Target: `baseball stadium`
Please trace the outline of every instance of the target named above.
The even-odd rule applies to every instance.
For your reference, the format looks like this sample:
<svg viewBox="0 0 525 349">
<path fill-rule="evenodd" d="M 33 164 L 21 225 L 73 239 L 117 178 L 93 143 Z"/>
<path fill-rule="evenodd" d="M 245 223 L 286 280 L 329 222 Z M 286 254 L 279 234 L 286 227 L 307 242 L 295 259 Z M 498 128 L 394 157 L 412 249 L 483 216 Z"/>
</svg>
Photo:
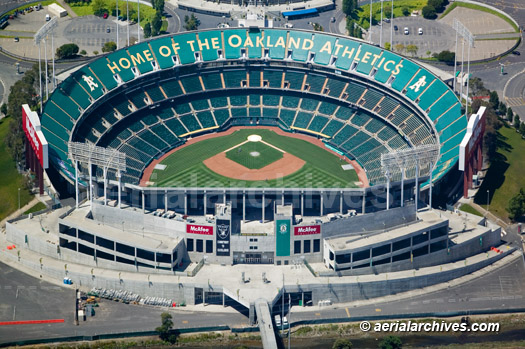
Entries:
<svg viewBox="0 0 525 349">
<path fill-rule="evenodd" d="M 286 296 L 298 305 L 352 301 L 390 295 L 445 282 L 479 270 L 513 253 L 515 248 L 493 250 L 501 244 L 501 229 L 481 217 L 457 218 L 454 213 L 432 210 L 432 187 L 436 194 L 447 180 L 445 194 L 462 191 L 463 177 L 459 176 L 460 146 L 484 115 L 467 118 L 455 93 L 433 72 L 410 59 L 357 39 L 314 31 L 249 27 L 189 32 L 155 38 L 113 52 L 72 70 L 44 104 L 39 131 L 47 143 L 48 166 L 46 174 L 55 186 L 66 187 L 72 202 L 45 214 L 10 221 L 7 225 L 7 239 L 51 259 L 66 261 L 66 274 L 80 287 L 121 289 L 189 304 L 217 302 L 246 308 L 253 323 L 266 312 L 259 309 L 262 298 L 272 308 Z M 249 271 L 263 272 L 262 281 L 248 280 Z M 283 287 L 278 289 L 267 280 L 282 277 Z M 64 270 L 42 270 L 57 276 Z M 236 287 L 241 270 L 243 286 Z"/>
</svg>

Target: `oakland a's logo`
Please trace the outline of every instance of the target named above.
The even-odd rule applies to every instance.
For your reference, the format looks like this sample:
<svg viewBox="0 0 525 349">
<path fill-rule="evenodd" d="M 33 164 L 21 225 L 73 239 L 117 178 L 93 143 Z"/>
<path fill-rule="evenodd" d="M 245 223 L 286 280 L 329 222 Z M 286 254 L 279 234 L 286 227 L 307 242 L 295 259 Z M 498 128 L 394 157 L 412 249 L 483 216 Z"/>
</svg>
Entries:
<svg viewBox="0 0 525 349">
<path fill-rule="evenodd" d="M 286 234 L 288 230 L 288 228 L 286 224 L 280 224 L 279 226 L 279 230 L 281 234 Z"/>
<path fill-rule="evenodd" d="M 217 233 L 219 237 L 219 238 L 223 240 L 227 238 L 229 234 L 229 225 L 225 224 L 219 224 L 221 225 L 217 225 Z"/>
</svg>

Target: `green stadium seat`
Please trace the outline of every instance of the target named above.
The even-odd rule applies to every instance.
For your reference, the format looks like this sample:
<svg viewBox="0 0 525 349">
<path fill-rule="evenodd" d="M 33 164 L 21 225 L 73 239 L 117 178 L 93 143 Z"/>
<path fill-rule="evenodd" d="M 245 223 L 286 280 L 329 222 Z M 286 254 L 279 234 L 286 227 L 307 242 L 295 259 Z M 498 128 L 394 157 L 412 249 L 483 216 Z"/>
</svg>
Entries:
<svg viewBox="0 0 525 349">
<path fill-rule="evenodd" d="M 119 148 L 119 147 L 122 143 L 122 141 L 118 138 L 114 138 L 108 145 L 109 148 L 115 149 Z M 126 160 L 126 164 L 128 165 L 128 163 Z"/>
<path fill-rule="evenodd" d="M 199 92 L 203 90 L 202 85 L 198 76 L 188 76 L 180 78 L 180 82 L 181 81 L 185 91 L 188 93 Z"/>
<path fill-rule="evenodd" d="M 132 134 L 130 130 L 126 128 L 122 130 L 117 136 L 122 141 L 126 141 L 130 136 L 131 138 Z"/>
<path fill-rule="evenodd" d="M 195 62 L 195 56 L 189 42 L 193 41 L 194 45 L 196 42 L 196 33 L 186 33 L 184 34 L 174 35 L 172 38 L 175 43 L 179 48 L 177 52 L 181 64 L 189 64 Z M 168 46 L 172 48 L 172 45 Z"/>
<path fill-rule="evenodd" d="M 135 77 L 134 73 L 132 71 L 131 67 L 132 67 L 131 60 L 126 50 L 118 50 L 106 56 L 109 62 L 114 62 L 116 65 L 118 61 L 122 59 L 126 59 L 130 62 L 131 66 L 129 67 L 131 68 L 125 69 L 120 66 L 120 70 L 115 70 L 115 73 L 119 75 L 123 82 L 126 82 L 134 79 Z"/>
<path fill-rule="evenodd" d="M 421 69 L 406 89 L 406 96 L 412 100 L 414 100 L 424 92 L 426 88 L 430 86 L 430 87 L 433 91 L 431 84 L 435 79 L 435 78 L 432 74 L 425 70 Z M 421 78 L 424 86 L 418 87 L 414 86 Z M 440 95 L 435 95 L 436 99 Z M 439 90 L 435 91 L 438 92 Z"/>
<path fill-rule="evenodd" d="M 365 125 L 365 129 L 371 133 L 375 133 L 374 134 L 381 130 L 385 125 L 384 122 L 378 120 L 374 118 L 370 118 L 368 123 Z"/>
<path fill-rule="evenodd" d="M 381 60 L 379 58 L 374 62 L 374 55 L 381 55 L 381 49 L 377 47 L 370 45 L 366 44 L 362 44 L 362 50 L 358 58 L 359 58 L 360 62 L 358 63 L 356 68 L 357 72 L 367 75 L 369 75 L 373 67 L 372 62 L 376 63 Z M 372 53 L 367 60 L 365 54 L 365 53 Z"/>
<path fill-rule="evenodd" d="M 171 38 L 167 37 L 162 37 L 156 39 L 149 42 L 150 48 L 151 46 L 152 52 L 156 53 L 155 57 L 161 69 L 165 69 L 173 67 L 175 64 L 172 58 L 176 54 L 173 52 L 173 48 Z M 160 50 L 161 47 L 163 47 L 163 54 L 157 54 Z"/>
<path fill-rule="evenodd" d="M 174 115 L 173 111 L 170 106 L 169 108 L 166 108 L 156 111 L 156 115 L 162 119 L 165 120 L 173 117 Z"/>
<path fill-rule="evenodd" d="M 328 123 L 329 119 L 325 117 L 318 115 L 316 115 L 313 119 L 308 127 L 308 129 L 314 132 L 321 132 L 321 131 L 326 124 Z"/>
<path fill-rule="evenodd" d="M 113 70 L 116 72 L 112 72 L 108 66 L 109 62 L 105 57 L 100 59 L 95 60 L 89 64 L 89 68 L 97 78 L 105 87 L 109 91 L 113 90 L 118 85 L 116 81 L 113 76 L 117 73 L 117 70 Z"/>
<path fill-rule="evenodd" d="M 329 89 L 328 95 L 337 98 L 339 98 L 345 87 L 346 83 L 346 81 L 333 78 L 328 78 L 327 81 L 325 88 Z"/>
<path fill-rule="evenodd" d="M 46 127 L 42 126 L 42 131 L 49 145 L 52 145 L 50 152 L 54 150 L 58 151 L 57 155 L 61 156 L 62 160 L 66 160 L 68 157 L 68 143 L 67 145 L 68 140 L 67 133 L 63 132 L 64 136 L 60 136 L 47 129 Z"/>
<path fill-rule="evenodd" d="M 268 107 L 264 107 L 262 112 L 262 116 L 266 118 L 271 118 L 273 119 L 278 118 L 279 113 L 279 109 L 275 108 Z"/>
<path fill-rule="evenodd" d="M 358 127 L 364 126 L 370 119 L 371 118 L 370 115 L 366 114 L 365 113 L 361 111 L 357 111 L 353 116 L 350 121 L 353 124 Z"/>
<path fill-rule="evenodd" d="M 261 105 L 260 99 L 261 101 L 261 95 L 250 94 L 249 97 L 249 105 L 253 107 L 253 106 L 257 106 Z"/>
<path fill-rule="evenodd" d="M 274 88 L 281 88 L 282 84 L 283 72 L 281 71 L 276 71 L 268 69 L 269 70 L 264 70 L 263 76 L 264 80 L 268 81 L 269 85 L 269 87 Z"/>
<path fill-rule="evenodd" d="M 250 107 L 252 108 L 248 108 L 249 117 L 260 117 L 261 115 L 261 108 L 259 107 Z"/>
<path fill-rule="evenodd" d="M 174 80 L 164 81 L 160 84 L 162 88 L 167 95 L 169 97 L 173 97 L 178 96 L 183 94 L 182 88 L 181 88 L 178 80 L 176 79 L 172 79 Z"/>
<path fill-rule="evenodd" d="M 243 95 L 236 95 L 230 97 L 230 104 L 233 106 L 246 106 L 247 102 L 247 96 Z"/>
<path fill-rule="evenodd" d="M 104 94 L 102 85 L 95 75 L 90 71 L 88 66 L 84 66 L 75 72 L 70 75 L 78 84 L 82 86 L 87 93 L 95 100 L 102 96 Z M 88 84 L 87 81 L 91 81 L 93 82 Z"/>
<path fill-rule="evenodd" d="M 228 88 L 240 88 L 241 86 L 241 81 L 246 80 L 247 80 L 246 71 L 242 70 L 230 70 L 228 71 L 224 71 L 223 75 L 224 79 L 225 87 Z"/>
<path fill-rule="evenodd" d="M 301 99 L 301 103 L 300 108 L 304 110 L 310 111 L 314 111 L 316 110 L 319 103 L 319 102 L 320 101 L 305 97 Z"/>
<path fill-rule="evenodd" d="M 203 100 L 193 100 L 191 103 L 192 106 L 194 110 L 206 110 L 210 108 L 207 98 Z"/>
<path fill-rule="evenodd" d="M 133 45 L 129 46 L 127 50 L 130 57 L 129 59 L 132 63 L 139 71 L 142 74 L 153 71 L 152 61 L 155 61 L 154 56 L 151 52 L 147 41 Z M 145 55 L 145 52 L 150 53 Z"/>
<path fill-rule="evenodd" d="M 384 50 L 381 57 L 374 66 L 378 69 L 374 77 L 375 80 L 381 83 L 386 83 L 390 77 L 391 77 L 396 65 L 401 61 L 402 57 L 385 50 Z M 386 67 L 389 71 L 385 70 L 385 63 L 390 62 L 388 61 L 392 61 L 395 63 L 388 63 Z M 383 61 L 383 63 L 380 62 Z"/>
<path fill-rule="evenodd" d="M 228 105 L 228 101 L 226 97 L 214 97 L 209 99 L 213 108 L 218 108 L 225 107 Z"/>
<path fill-rule="evenodd" d="M 305 74 L 301 72 L 290 71 L 286 71 L 285 80 L 289 82 L 289 88 L 295 90 L 302 90 L 303 81 L 304 77 Z"/>
<path fill-rule="evenodd" d="M 131 113 L 131 111 L 128 106 L 129 106 L 129 101 L 126 97 L 122 95 L 118 95 L 113 98 L 110 103 L 114 108 L 118 110 L 121 115 L 125 116 Z"/>
<path fill-rule="evenodd" d="M 333 119 L 327 123 L 327 125 L 320 132 L 330 137 L 333 137 L 336 133 L 338 131 L 342 129 L 343 127 L 343 123 L 337 120 Z"/>
<path fill-rule="evenodd" d="M 249 71 L 249 86 L 252 87 L 261 87 L 261 71 L 257 70 L 253 71 Z"/>
<path fill-rule="evenodd" d="M 214 90 L 223 89 L 222 82 L 221 78 L 219 73 L 205 73 L 201 74 L 201 75 L 204 86 L 206 90 Z"/>
<path fill-rule="evenodd" d="M 241 56 L 241 50 L 240 48 L 244 42 L 246 38 L 246 30 L 239 29 L 237 30 L 232 30 L 224 31 L 225 59 L 239 59 Z M 241 39 L 240 44 L 237 39 L 238 35 Z M 238 47 L 234 47 L 230 44 L 236 45 Z"/>
<path fill-rule="evenodd" d="M 201 111 L 197 113 L 196 112 L 197 117 L 201 124 L 203 128 L 208 128 L 217 126 L 213 117 L 212 113 L 208 110 L 204 111 Z"/>
<path fill-rule="evenodd" d="M 308 51 L 302 49 L 303 43 L 305 39 L 312 39 L 312 35 L 311 33 L 295 31 L 290 31 L 289 33 L 288 46 L 288 50 L 292 50 L 292 60 L 297 61 L 305 62 L 308 57 Z"/>
<path fill-rule="evenodd" d="M 230 117 L 229 112 L 227 109 L 218 109 L 213 111 L 213 113 L 217 122 L 218 126 L 222 126 Z"/>
<path fill-rule="evenodd" d="M 321 102 L 320 106 L 319 104 L 318 112 L 329 116 L 333 115 L 336 110 L 338 106 L 335 104 L 327 102 Z"/>
<path fill-rule="evenodd" d="M 197 131 L 198 130 L 202 128 L 199 124 L 196 118 L 193 114 L 188 114 L 184 115 L 179 118 L 181 122 L 185 125 L 189 132 Z"/>
<path fill-rule="evenodd" d="M 340 145 L 350 138 L 350 137 L 360 131 L 357 130 L 357 129 L 352 126 L 348 125 L 345 125 L 334 137 L 332 141 L 335 144 L 339 146 Z"/>
<path fill-rule="evenodd" d="M 44 111 L 44 113 L 68 130 L 72 130 L 73 126 L 73 122 L 70 118 L 63 110 L 53 103 L 51 102 L 47 102 Z"/>
<path fill-rule="evenodd" d="M 211 31 L 204 31 L 197 34 L 198 40 L 194 44 L 196 50 L 201 52 L 203 61 L 214 61 L 219 58 L 218 54 L 218 50 L 222 48 L 222 44 L 221 31 L 217 30 L 213 30 Z"/>
<path fill-rule="evenodd" d="M 231 109 L 231 113 L 232 117 L 239 118 L 243 118 L 247 116 L 248 115 L 247 110 L 248 109 L 244 107 L 242 108 L 233 108 Z"/>
<path fill-rule="evenodd" d="M 309 92 L 314 93 L 321 93 L 326 79 L 326 77 L 321 75 L 313 74 L 308 74 L 307 77 L 306 82 L 309 86 Z"/>
<path fill-rule="evenodd" d="M 169 130 L 164 124 L 158 124 L 152 127 L 151 128 L 151 132 L 152 132 L 157 136 L 167 143 L 168 145 L 173 146 L 180 140 L 174 135 Z"/>
<path fill-rule="evenodd" d="M 405 59 L 402 61 L 403 67 L 400 71 L 400 73 L 396 75 L 394 80 L 391 86 L 394 89 L 401 92 L 412 78 L 417 73 L 420 68 L 414 63 Z"/>
<path fill-rule="evenodd" d="M 334 36 L 330 36 L 318 33 L 314 33 L 314 38 L 315 36 L 314 45 L 311 51 L 315 52 L 314 63 L 322 65 L 327 65 L 330 63 L 331 55 L 335 47 L 335 43 L 336 39 Z M 331 48 L 328 53 L 326 50 L 328 48 Z M 320 51 L 324 48 L 323 52 Z"/>
<path fill-rule="evenodd" d="M 146 96 L 142 90 L 137 90 L 127 94 L 128 99 L 138 108 L 136 109 L 140 109 L 146 106 L 145 100 L 144 100 Z"/>
<path fill-rule="evenodd" d="M 349 70 L 350 67 L 353 61 L 353 56 L 357 50 L 360 44 L 358 42 L 346 39 L 338 38 L 338 45 L 341 45 L 346 48 L 346 46 L 349 53 L 353 48 L 353 54 L 345 53 L 345 51 L 342 52 L 338 52 L 338 57 L 336 61 L 335 65 L 338 69 L 345 70 Z"/>
<path fill-rule="evenodd" d="M 151 159 L 153 157 L 160 151 L 140 138 L 138 137 L 132 137 L 128 142 L 129 145 L 138 150 L 150 156 Z M 150 160 L 149 158 L 148 161 Z"/>
<path fill-rule="evenodd" d="M 136 133 L 138 133 L 143 130 L 145 126 L 141 121 L 142 120 L 136 120 L 136 121 L 130 124 L 129 124 L 128 128 L 132 131 Z"/>
<path fill-rule="evenodd" d="M 248 55 L 249 58 L 261 58 L 263 54 L 263 48 L 261 47 L 257 47 L 257 39 L 261 37 L 262 33 L 260 29 L 254 28 L 249 28 L 248 35 L 253 46 L 249 45 L 244 45 L 247 47 Z"/>
<path fill-rule="evenodd" d="M 180 121 L 179 118 L 173 118 L 166 121 L 165 124 L 169 129 L 179 137 L 183 134 L 186 134 L 188 131 L 183 125 Z"/>
<path fill-rule="evenodd" d="M 69 95 L 73 101 L 77 103 L 81 108 L 85 109 L 91 104 L 90 97 L 79 84 L 72 79 L 67 79 L 60 84 L 60 88 L 65 95 Z"/>
<path fill-rule="evenodd" d="M 297 108 L 299 104 L 300 100 L 300 98 L 291 96 L 286 96 L 285 94 L 282 98 L 282 107 L 291 108 Z"/>
<path fill-rule="evenodd" d="M 191 109 L 189 103 L 180 103 L 176 105 L 175 104 L 174 108 L 177 114 L 180 115 L 186 114 L 191 112 Z"/>
<path fill-rule="evenodd" d="M 355 110 L 344 106 L 340 106 L 340 107 L 335 114 L 336 117 L 342 120 L 347 120 L 357 111 Z"/>
<path fill-rule="evenodd" d="M 286 53 L 287 31 L 283 30 L 265 29 L 265 32 L 272 33 L 265 36 L 270 36 L 273 40 L 269 43 L 271 44 L 272 47 L 269 47 L 270 45 L 267 45 L 269 48 L 269 57 L 272 59 L 276 59 L 281 60 L 285 58 Z"/>
<path fill-rule="evenodd" d="M 348 93 L 348 98 L 347 96 L 346 100 L 352 103 L 357 104 L 357 103 L 359 99 L 365 91 L 367 89 L 363 86 L 355 83 L 350 82 L 346 89 L 346 93 Z"/>
<path fill-rule="evenodd" d="M 385 97 L 381 102 L 379 105 L 380 109 L 378 110 L 378 114 L 386 118 L 389 114 L 390 115 L 395 108 L 401 104 L 397 101 L 388 96 L 385 96 Z"/>
<path fill-rule="evenodd" d="M 72 100 L 69 96 L 65 95 L 63 91 L 57 88 L 49 99 L 58 106 L 72 118 L 75 120 L 79 117 L 80 111 L 78 105 L 72 101 Z M 48 102 L 43 109 L 47 108 Z"/>
<path fill-rule="evenodd" d="M 144 163 L 136 160 L 132 158 L 128 157 L 126 160 L 126 166 L 129 170 L 129 168 L 141 171 L 144 167 Z M 127 170 L 126 172 L 128 172 Z"/>
<path fill-rule="evenodd" d="M 145 163 L 149 162 L 152 157 L 152 156 L 140 151 L 133 147 L 128 144 L 124 144 L 120 147 L 119 151 L 123 152 L 126 154 L 126 158 L 131 158 L 139 161 Z"/>
<path fill-rule="evenodd" d="M 159 121 L 156 115 L 152 114 L 148 114 L 143 117 L 142 117 L 141 121 L 145 124 L 149 126 L 156 124 Z"/>
<path fill-rule="evenodd" d="M 158 102 L 163 100 L 166 99 L 166 98 L 162 92 L 161 91 L 159 87 L 155 85 L 152 85 L 144 88 L 145 91 L 152 100 L 154 102 Z"/>
<path fill-rule="evenodd" d="M 310 122 L 314 114 L 301 111 L 300 110 L 295 118 L 295 120 L 293 124 L 293 127 L 302 128 L 302 129 L 306 129 Z"/>
<path fill-rule="evenodd" d="M 361 104 L 364 108 L 373 111 L 375 107 L 383 96 L 384 95 L 372 89 L 368 89 L 363 98 L 365 102 L 364 104 Z"/>
<path fill-rule="evenodd" d="M 431 120 L 435 120 L 439 118 L 446 111 L 452 106 L 456 105 L 459 103 L 457 98 L 451 90 L 449 90 L 433 105 L 432 105 L 428 114 Z M 460 112 L 455 115 L 459 116 Z M 453 121 L 456 119 L 452 117 Z M 452 121 L 451 119 L 447 121 Z"/>
<path fill-rule="evenodd" d="M 161 150 L 168 147 L 169 146 L 167 142 L 164 142 L 164 141 L 149 130 L 145 128 L 139 135 L 140 138 L 152 146 L 159 150 Z"/>
<path fill-rule="evenodd" d="M 283 123 L 289 127 L 292 125 L 296 112 L 291 110 L 283 109 L 280 110 L 279 118 Z"/>
<path fill-rule="evenodd" d="M 366 144 L 370 139 L 370 137 L 366 134 L 363 132 L 359 131 L 350 137 L 345 142 L 341 144 L 341 147 L 347 151 L 352 152 L 353 149 L 359 146 Z M 355 151 L 354 156 L 358 156 L 355 154 L 362 154 L 362 152 L 356 152 Z"/>
<path fill-rule="evenodd" d="M 448 89 L 446 85 L 441 83 L 436 79 L 432 85 L 420 96 L 418 104 L 421 108 L 421 109 L 426 111 L 429 107 L 439 99 Z"/>
</svg>

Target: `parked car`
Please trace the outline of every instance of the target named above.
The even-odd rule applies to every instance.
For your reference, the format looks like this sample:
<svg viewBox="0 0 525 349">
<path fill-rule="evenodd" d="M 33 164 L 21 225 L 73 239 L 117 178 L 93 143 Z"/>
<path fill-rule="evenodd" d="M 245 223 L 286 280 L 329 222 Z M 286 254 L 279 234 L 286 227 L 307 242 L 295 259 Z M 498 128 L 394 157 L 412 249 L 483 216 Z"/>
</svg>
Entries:
<svg viewBox="0 0 525 349">
<path fill-rule="evenodd" d="M 418 29 L 418 34 L 421 35 L 423 34 L 423 29 L 421 28 Z"/>
<path fill-rule="evenodd" d="M 108 13 L 104 13 L 103 16 L 104 19 L 107 19 L 108 17 Z"/>
<path fill-rule="evenodd" d="M 398 26 L 396 25 L 394 25 L 394 31 L 398 31 Z"/>
<path fill-rule="evenodd" d="M 15 37 L 14 40 L 14 42 L 19 42 L 19 37 Z"/>
<path fill-rule="evenodd" d="M 277 327 L 281 327 L 281 316 L 279 315 L 275 315 L 274 319 L 275 319 L 276 328 Z"/>
<path fill-rule="evenodd" d="M 285 315 L 282 319 L 283 326 L 284 328 L 288 328 L 289 324 L 289 323 L 286 316 Z"/>
<path fill-rule="evenodd" d="M 520 56 L 520 52 L 518 51 L 512 51 L 512 54 L 519 56 Z"/>
<path fill-rule="evenodd" d="M 109 33 L 110 33 L 111 29 L 110 31 L 110 27 L 107 27 L 106 32 Z"/>
<path fill-rule="evenodd" d="M 336 18 L 335 17 L 331 17 L 331 21 L 332 23 L 336 22 Z"/>
<path fill-rule="evenodd" d="M 404 35 L 409 35 L 409 30 L 406 26 L 404 29 Z"/>
</svg>

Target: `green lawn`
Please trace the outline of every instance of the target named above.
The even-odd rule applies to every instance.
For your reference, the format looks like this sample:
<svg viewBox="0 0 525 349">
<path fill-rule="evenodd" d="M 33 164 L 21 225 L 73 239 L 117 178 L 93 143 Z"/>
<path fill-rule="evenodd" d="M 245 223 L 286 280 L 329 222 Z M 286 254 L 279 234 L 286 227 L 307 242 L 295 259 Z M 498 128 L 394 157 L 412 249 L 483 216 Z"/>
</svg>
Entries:
<svg viewBox="0 0 525 349">
<path fill-rule="evenodd" d="M 353 183 L 359 180 L 355 171 L 344 171 L 341 167 L 341 159 L 324 149 L 303 140 L 278 135 L 273 131 L 265 129 L 245 129 L 237 131 L 230 135 L 204 140 L 179 150 L 164 160 L 161 164 L 168 165 L 164 171 L 155 170 L 152 175 L 151 180 L 158 186 L 205 187 L 220 187 L 224 186 L 239 187 L 259 186 L 270 187 L 356 187 Z M 253 134 L 260 135 L 264 141 L 304 160 L 306 164 L 298 171 L 283 178 L 261 182 L 241 181 L 221 176 L 208 169 L 202 162 L 206 159 L 230 148 L 246 140 L 248 136 Z"/>
<path fill-rule="evenodd" d="M 473 4 L 461 2 L 454 2 L 446 9 L 440 17 L 440 19 L 443 18 L 451 12 L 452 10 L 458 6 L 468 8 L 485 12 L 489 13 L 501 18 L 511 25 L 515 31 L 515 32 L 519 32 L 519 28 L 516 25 L 509 17 L 491 9 L 484 6 Z"/>
<path fill-rule="evenodd" d="M 43 210 L 46 208 L 46 205 L 41 202 L 39 202 L 33 206 L 29 209 L 23 213 L 25 215 Z"/>
<path fill-rule="evenodd" d="M 249 169 L 259 169 L 268 165 L 282 158 L 283 157 L 283 153 L 261 142 L 248 142 L 225 153 L 227 158 L 240 164 Z"/>
<path fill-rule="evenodd" d="M 10 214 L 18 209 L 18 188 L 20 188 L 20 203 L 21 207 L 27 204 L 32 198 L 32 196 L 28 190 L 24 189 L 23 181 L 23 177 L 17 172 L 15 162 L 8 153 L 4 143 L 5 136 L 9 129 L 8 125 L 12 118 L 5 118 L 0 121 L 0 173 L 3 173 L 0 177 L 0 220 L 2 220 Z"/>
<path fill-rule="evenodd" d="M 410 13 L 414 10 L 420 10 L 427 5 L 427 0 L 395 0 L 394 3 L 394 18 L 403 17 L 402 9 L 405 7 L 409 9 Z M 362 6 L 358 10 L 358 14 L 357 23 L 361 25 L 365 29 L 369 29 L 370 11 L 370 6 L 369 4 Z M 374 2 L 372 5 L 372 14 L 375 21 L 379 22 L 381 18 L 381 2 Z M 390 7 L 391 2 L 383 2 L 383 11 L 386 7 Z"/>
<path fill-rule="evenodd" d="M 525 177 L 522 172 L 525 167 L 525 157 L 523 156 L 525 149 L 525 141 L 521 138 L 520 134 L 516 133 L 515 129 L 504 125 L 498 132 L 498 151 L 490 166 L 485 178 L 475 198 L 476 203 L 485 207 L 487 204 L 487 190 L 489 190 L 489 208 L 490 212 L 503 219 L 508 221 L 508 213 L 506 209 L 509 199 L 515 195 L 521 188 L 525 188 Z"/>
<path fill-rule="evenodd" d="M 459 209 L 464 212 L 466 212 L 475 215 L 479 216 L 483 216 L 483 214 L 481 213 L 476 209 L 470 205 L 468 204 L 462 204 Z"/>
<path fill-rule="evenodd" d="M 94 13 L 91 3 L 76 2 L 78 3 L 70 3 L 69 5 L 74 12 L 79 16 L 93 15 Z M 141 19 L 140 23 L 142 28 L 147 22 L 151 22 L 151 21 L 155 15 L 155 11 L 151 6 L 141 5 L 140 8 L 140 13 Z M 129 7 L 130 19 L 137 22 L 137 3 L 129 1 Z M 108 10 L 108 14 L 112 15 L 116 15 L 116 0 L 106 0 L 106 7 Z M 119 15 L 126 15 L 126 1 L 119 1 Z"/>
</svg>

